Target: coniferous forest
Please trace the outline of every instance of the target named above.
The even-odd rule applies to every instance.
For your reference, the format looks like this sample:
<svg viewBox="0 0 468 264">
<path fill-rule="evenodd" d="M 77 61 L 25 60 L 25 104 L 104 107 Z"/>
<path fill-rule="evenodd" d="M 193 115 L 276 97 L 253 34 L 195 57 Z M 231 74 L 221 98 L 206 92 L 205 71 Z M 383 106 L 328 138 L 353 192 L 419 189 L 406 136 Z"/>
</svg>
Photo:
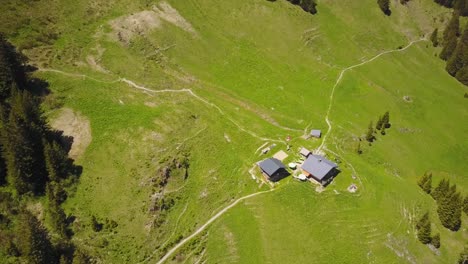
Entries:
<svg viewBox="0 0 468 264">
<path fill-rule="evenodd" d="M 70 240 L 72 234 L 67 227 L 68 220 L 61 206 L 67 196 L 67 191 L 76 181 L 82 169 L 74 165 L 67 153 L 71 144 L 71 139 L 63 136 L 61 132 L 50 128 L 41 110 L 41 95 L 47 93 L 47 85 L 44 81 L 31 77 L 31 67 L 27 66 L 25 57 L 16 51 L 14 47 L 0 35 L 0 192 L 0 248 L 2 255 L 10 257 L 12 262 L 46 263 L 80 263 L 80 259 L 86 261 L 86 256 L 76 250 Z M 41 204 L 41 212 L 31 209 L 33 204 Z"/>
</svg>

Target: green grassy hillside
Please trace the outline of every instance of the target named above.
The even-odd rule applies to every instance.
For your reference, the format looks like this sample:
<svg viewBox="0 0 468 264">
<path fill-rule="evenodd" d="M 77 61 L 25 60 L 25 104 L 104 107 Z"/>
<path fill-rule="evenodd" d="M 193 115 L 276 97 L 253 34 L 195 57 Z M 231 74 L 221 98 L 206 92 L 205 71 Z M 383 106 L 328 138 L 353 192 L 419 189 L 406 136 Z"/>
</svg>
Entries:
<svg viewBox="0 0 468 264">
<path fill-rule="evenodd" d="M 301 139 L 305 129 L 317 128 L 327 132 L 326 116 L 330 103 L 329 119 L 333 127 L 324 145 L 328 158 L 338 160 L 342 173 L 320 194 L 313 184 L 297 182 L 290 176 L 274 186 L 275 191 L 242 201 L 175 253 L 169 262 L 214 263 L 454 263 L 468 238 L 466 214 L 459 232 L 452 232 L 442 227 L 437 217 L 435 201 L 417 187 L 416 180 L 427 171 L 433 171 L 435 183 L 447 176 L 467 196 L 468 114 L 466 88 L 445 72 L 443 63 L 435 55 L 440 51 L 425 40 L 435 27 L 443 28 L 451 12 L 427 0 L 413 0 L 404 6 L 392 0 L 392 16 L 385 17 L 374 0 L 318 1 L 318 14 L 313 16 L 284 1 L 271 2 L 263 0 L 233 1 L 194 0 L 182 1 L 111 1 L 80 0 L 65 4 L 53 1 L 10 1 L 1 7 L 0 29 L 40 68 L 35 74 L 49 82 L 52 93 L 46 99 L 45 110 L 52 121 L 58 119 L 66 108 L 90 123 L 89 144 L 76 161 L 84 168 L 78 187 L 71 194 L 65 205 L 67 214 L 75 216 L 73 242 L 103 263 L 154 263 L 183 238 L 188 236 L 219 211 L 239 197 L 271 188 L 254 169 L 255 180 L 248 171 L 263 157 L 257 150 L 262 146 L 277 144 L 267 156 L 287 147 L 285 137 L 292 136 L 289 161 L 296 160 L 299 146 L 316 149 L 323 141 Z M 433 231 L 440 232 L 442 246 L 437 254 L 417 240 L 414 226 L 416 218 L 430 209 Z M 370 121 L 375 121 L 386 111 L 390 111 L 392 127 L 370 147 L 362 141 L 363 155 L 355 154 L 356 139 L 364 134 Z M 103 223 L 106 219 L 118 222 L 116 229 L 93 232 L 90 222 L 93 215 Z M 333 91 L 334 86 L 344 68 L 362 63 L 385 51 L 393 51 L 346 72 Z M 158 181 L 166 168 L 172 169 L 166 186 L 161 188 Z M 151 210 L 160 199 L 172 204 L 167 210 Z M 352 183 L 358 184 L 358 193 L 350 194 L 346 189 Z M 187 174 L 179 163 L 186 157 L 189 163 Z M 417 40 L 405 50 L 400 49 Z"/>
</svg>

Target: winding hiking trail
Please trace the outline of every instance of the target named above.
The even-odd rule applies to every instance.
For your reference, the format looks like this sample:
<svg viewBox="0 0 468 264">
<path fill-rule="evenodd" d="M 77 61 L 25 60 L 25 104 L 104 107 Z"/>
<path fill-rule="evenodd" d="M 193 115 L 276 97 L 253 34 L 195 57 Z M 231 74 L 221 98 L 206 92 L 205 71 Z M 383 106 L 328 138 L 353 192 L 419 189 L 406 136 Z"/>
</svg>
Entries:
<svg viewBox="0 0 468 264">
<path fill-rule="evenodd" d="M 416 40 L 412 41 L 406 46 L 400 49 L 395 49 L 382 52 L 371 58 L 362 62 L 348 67 L 343 69 L 340 73 L 332 89 L 330 96 L 330 102 L 326 113 L 325 120 L 327 124 L 328 129 L 324 136 L 321 144 L 317 150 L 318 153 L 320 153 L 324 147 L 327 139 L 333 127 L 329 118 L 330 113 L 333 105 L 333 101 L 336 88 L 341 81 L 347 71 L 351 70 L 369 63 L 386 54 L 397 52 L 401 52 L 406 50 L 414 44 L 423 41 L 427 41 L 426 37 Z"/>
<path fill-rule="evenodd" d="M 120 77 L 113 81 L 105 81 L 96 79 L 87 75 L 81 74 L 70 73 L 59 70 L 53 69 L 43 68 L 39 68 L 38 71 L 43 72 L 51 72 L 61 74 L 67 76 L 92 80 L 96 82 L 110 84 L 121 82 L 126 84 L 136 89 L 138 89 L 150 94 L 159 93 L 186 93 L 207 105 L 214 108 L 218 111 L 220 115 L 224 116 L 240 130 L 262 141 L 270 141 L 280 143 L 286 143 L 282 140 L 278 139 L 273 139 L 260 136 L 253 132 L 243 127 L 237 122 L 226 114 L 220 107 L 215 104 L 208 101 L 195 93 L 190 89 L 172 89 L 154 90 L 137 84 L 133 81 Z M 292 129 L 286 129 L 285 127 L 279 126 L 281 128 L 287 130 L 294 130 Z"/>
<path fill-rule="evenodd" d="M 174 253 L 181 247 L 186 243 L 196 236 L 209 226 L 214 221 L 240 202 L 258 195 L 274 191 L 276 189 L 271 189 L 267 191 L 262 191 L 258 192 L 248 195 L 239 198 L 229 205 L 224 208 L 208 220 L 200 227 L 189 236 L 185 238 L 182 240 L 166 253 L 157 263 L 157 264 L 161 264 L 163 263 Z"/>
</svg>

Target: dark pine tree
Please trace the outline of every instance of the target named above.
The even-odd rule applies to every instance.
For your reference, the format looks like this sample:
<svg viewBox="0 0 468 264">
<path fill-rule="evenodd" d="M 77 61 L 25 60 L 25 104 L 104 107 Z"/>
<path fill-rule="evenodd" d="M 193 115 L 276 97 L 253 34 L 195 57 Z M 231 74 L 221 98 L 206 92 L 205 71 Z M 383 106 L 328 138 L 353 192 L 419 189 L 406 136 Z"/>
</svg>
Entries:
<svg viewBox="0 0 468 264">
<path fill-rule="evenodd" d="M 458 42 L 456 47 L 454 51 L 447 62 L 446 67 L 447 72 L 453 76 L 456 76 L 457 72 L 463 68 L 464 66 L 468 66 L 468 29 L 465 29 L 462 35 L 462 36 Z"/>
<path fill-rule="evenodd" d="M 431 225 L 428 212 L 427 211 L 417 223 L 416 225 L 417 231 L 417 236 L 420 241 L 424 244 L 427 244 L 431 242 Z"/>
<path fill-rule="evenodd" d="M 431 194 L 433 198 L 437 201 L 438 201 L 443 197 L 445 197 L 449 190 L 450 185 L 449 181 L 444 178 L 439 183 L 437 187 L 433 190 Z"/>
<path fill-rule="evenodd" d="M 356 148 L 356 153 L 360 155 L 361 154 L 363 153 L 361 146 L 361 142 L 359 140 Z"/>
<path fill-rule="evenodd" d="M 468 86 L 468 65 L 466 65 L 460 69 L 457 73 L 455 77 L 456 79 L 465 85 Z"/>
<path fill-rule="evenodd" d="M 440 235 L 438 232 L 437 234 L 433 236 L 431 240 L 431 244 L 436 248 L 440 248 Z"/>
<path fill-rule="evenodd" d="M 443 39 L 445 43 L 451 38 L 454 36 L 457 37 L 460 35 L 460 30 L 459 13 L 455 11 L 455 12 L 452 13 L 452 16 L 448 24 L 443 33 Z"/>
<path fill-rule="evenodd" d="M 422 187 L 422 188 L 426 193 L 430 194 L 432 190 L 432 173 L 429 173 L 427 177 L 427 180 L 426 181 Z"/>
<path fill-rule="evenodd" d="M 448 226 L 446 226 L 449 230 L 455 231 L 459 230 L 459 229 L 461 225 L 462 205 L 462 199 L 460 193 L 456 193 L 450 197 L 450 204 L 451 214 L 450 221 Z"/>
<path fill-rule="evenodd" d="M 317 12 L 316 5 L 317 7 L 315 0 L 286 0 L 293 4 L 299 6 L 305 11 L 312 14 L 316 14 Z"/>
<path fill-rule="evenodd" d="M 367 134 L 366 135 L 366 140 L 371 143 L 372 142 L 373 142 L 375 138 L 374 133 L 374 128 L 372 120 L 369 125 Z"/>
<path fill-rule="evenodd" d="M 457 44 L 457 38 L 454 36 L 450 38 L 449 39 L 445 44 L 440 54 L 439 55 L 440 58 L 444 60 L 448 60 L 452 55 L 456 48 Z"/>
<path fill-rule="evenodd" d="M 377 0 L 377 2 L 380 8 L 385 15 L 389 16 L 391 15 L 390 4 L 389 0 Z"/>
<path fill-rule="evenodd" d="M 437 205 L 438 203 L 437 211 L 440 220 L 443 226 L 453 231 L 457 231 L 460 227 L 461 223 L 461 216 L 462 204 L 461 197 L 460 193 L 454 192 L 453 191 L 454 188 L 450 188 L 448 192 L 438 200 Z"/>
<path fill-rule="evenodd" d="M 453 12 L 452 17 L 448 24 L 443 33 L 444 46 L 439 56 L 440 58 L 444 60 L 448 60 L 451 56 L 454 51 L 455 51 L 457 44 L 457 39 L 460 33 L 459 15 L 458 12 Z"/>
<path fill-rule="evenodd" d="M 431 192 L 432 188 L 432 173 L 425 173 L 418 181 L 418 185 L 427 193 L 429 194 Z"/>
<path fill-rule="evenodd" d="M 386 128 L 390 128 L 391 127 L 390 120 L 389 111 L 385 112 L 382 118 L 382 122 L 384 127 Z"/>
<path fill-rule="evenodd" d="M 46 231 L 40 224 L 38 220 L 28 211 L 23 211 L 20 215 L 19 223 L 18 228 L 18 247 L 21 253 L 21 255 L 25 256 L 29 263 L 35 263 L 39 264 L 48 263 L 57 263 L 57 261 L 54 250 L 51 244 Z"/>
<path fill-rule="evenodd" d="M 48 210 L 50 221 L 55 232 L 62 238 L 66 238 L 67 236 L 66 216 L 63 210 L 60 206 L 60 199 L 59 197 L 63 191 L 58 183 L 51 182 L 47 184 L 46 191 L 47 196 L 48 200 Z"/>
<path fill-rule="evenodd" d="M 376 124 L 376 128 L 377 130 L 381 130 L 383 125 L 383 118 L 382 116 L 380 117 L 379 118 Z"/>
<path fill-rule="evenodd" d="M 67 177 L 70 170 L 69 159 L 65 150 L 60 144 L 55 141 L 49 142 L 44 139 L 43 145 L 44 143 L 44 152 L 45 162 L 48 174 L 49 181 L 58 182 Z"/>
<path fill-rule="evenodd" d="M 449 8 L 453 7 L 453 4 L 454 0 L 435 0 L 435 2 L 441 5 Z"/>
<path fill-rule="evenodd" d="M 431 35 L 430 39 L 434 47 L 437 47 L 439 43 L 438 40 L 438 30 L 439 29 L 435 28 Z"/>
</svg>

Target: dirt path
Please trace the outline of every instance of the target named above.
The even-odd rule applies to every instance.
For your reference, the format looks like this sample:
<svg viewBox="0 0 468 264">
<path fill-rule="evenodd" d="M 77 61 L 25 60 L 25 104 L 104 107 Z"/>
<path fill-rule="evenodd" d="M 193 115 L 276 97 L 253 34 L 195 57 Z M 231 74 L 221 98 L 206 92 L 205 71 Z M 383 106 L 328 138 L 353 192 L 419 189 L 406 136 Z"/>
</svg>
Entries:
<svg viewBox="0 0 468 264">
<path fill-rule="evenodd" d="M 137 84 L 133 81 L 129 80 L 125 78 L 119 78 L 113 81 L 105 81 L 96 79 L 83 74 L 77 74 L 65 72 L 60 70 L 42 68 L 37 71 L 46 72 L 51 72 L 58 73 L 63 75 L 85 79 L 89 79 L 97 82 L 109 84 L 120 82 L 125 83 L 133 88 L 138 89 L 150 94 L 161 93 L 186 93 L 207 105 L 214 108 L 223 116 L 224 116 L 240 130 L 262 141 L 270 141 L 280 143 L 284 143 L 284 141 L 279 139 L 273 139 L 260 136 L 253 132 L 243 127 L 237 122 L 233 119 L 225 114 L 225 113 L 220 107 L 215 104 L 208 101 L 202 97 L 196 94 L 190 89 L 172 89 L 154 90 Z"/>
<path fill-rule="evenodd" d="M 353 69 L 364 65 L 371 62 L 384 55 L 389 53 L 400 52 L 404 51 L 410 47 L 414 44 L 423 41 L 428 41 L 425 37 L 418 40 L 412 41 L 406 46 L 400 49 L 395 49 L 382 52 L 373 57 L 358 64 L 353 65 L 346 68 L 341 71 L 332 89 L 330 96 L 330 101 L 325 118 L 326 124 L 327 122 L 328 129 L 324 136 L 321 144 L 317 150 L 317 152 L 321 152 L 325 145 L 328 137 L 333 127 L 329 118 L 330 113 L 333 105 L 333 101 L 336 88 L 342 79 L 346 72 Z"/>
<path fill-rule="evenodd" d="M 232 203 L 224 208 L 212 217 L 209 220 L 190 235 L 184 239 L 182 240 L 166 253 L 157 263 L 157 264 L 161 264 L 163 263 L 174 253 L 181 247 L 189 241 L 199 234 L 210 225 L 214 221 L 240 202 L 258 195 L 274 191 L 276 189 L 269 189 L 271 190 L 258 192 L 248 195 L 244 196 L 236 200 Z"/>
<path fill-rule="evenodd" d="M 151 253 L 151 255 L 139 263 L 144 263 L 148 261 L 156 254 L 159 249 L 159 248 L 163 248 L 170 240 L 173 237 L 177 230 L 180 220 L 185 213 L 188 207 L 188 203 L 187 203 L 184 208 L 184 209 L 180 215 L 179 215 L 172 233 L 171 234 L 167 240 L 159 247 Z"/>
</svg>

